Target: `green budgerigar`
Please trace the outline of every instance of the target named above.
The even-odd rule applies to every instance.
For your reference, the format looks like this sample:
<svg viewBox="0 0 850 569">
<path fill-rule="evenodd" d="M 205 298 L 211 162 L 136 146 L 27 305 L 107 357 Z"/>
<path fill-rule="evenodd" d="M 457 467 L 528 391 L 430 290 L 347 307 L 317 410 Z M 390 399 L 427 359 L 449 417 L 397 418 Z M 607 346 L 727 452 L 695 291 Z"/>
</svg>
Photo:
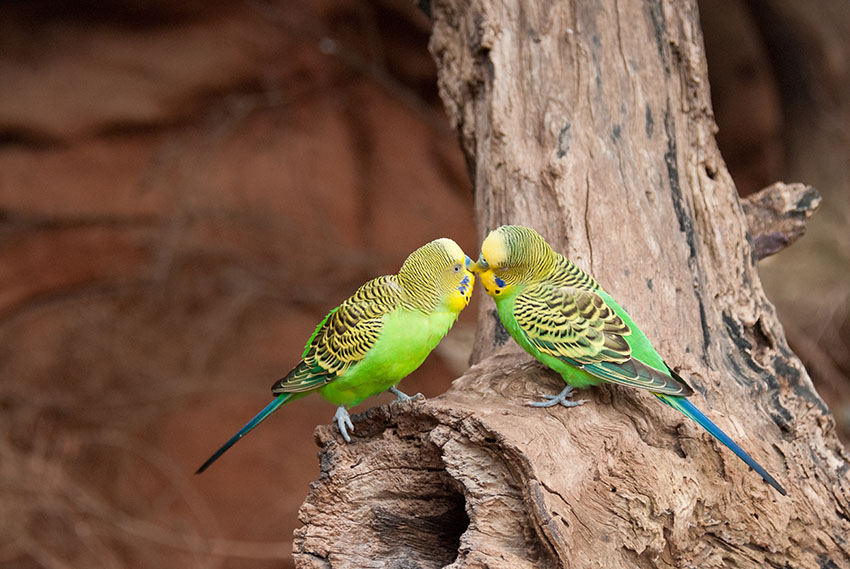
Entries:
<svg viewBox="0 0 850 569">
<path fill-rule="evenodd" d="M 501 322 L 521 347 L 542 363 L 559 373 L 568 385 L 562 392 L 531 405 L 545 407 L 560 404 L 570 408 L 584 401 L 569 401 L 573 389 L 609 382 L 647 390 L 663 402 L 693 420 L 724 444 L 782 494 L 787 494 L 783 487 L 736 443 L 687 399 L 693 392 L 686 382 L 668 366 L 623 308 L 590 276 L 566 258 L 554 251 L 538 232 L 526 227 L 506 225 L 492 231 L 483 242 L 480 259 L 470 267 L 481 279 L 483 288 L 495 301 Z"/>
<path fill-rule="evenodd" d="M 472 262 L 452 239 L 441 238 L 420 247 L 407 258 L 397 274 L 378 277 L 367 282 L 323 319 L 308 341 L 299 363 L 271 388 L 275 399 L 236 433 L 197 470 L 200 474 L 234 444 L 283 404 L 315 391 L 338 407 L 334 418 L 344 439 L 350 443 L 349 429 L 354 430 L 347 410 L 369 397 L 388 390 L 402 400 L 410 398 L 395 387 L 399 381 L 418 368 L 449 330 L 468 303 L 472 293 L 475 278 L 468 269 Z"/>
</svg>

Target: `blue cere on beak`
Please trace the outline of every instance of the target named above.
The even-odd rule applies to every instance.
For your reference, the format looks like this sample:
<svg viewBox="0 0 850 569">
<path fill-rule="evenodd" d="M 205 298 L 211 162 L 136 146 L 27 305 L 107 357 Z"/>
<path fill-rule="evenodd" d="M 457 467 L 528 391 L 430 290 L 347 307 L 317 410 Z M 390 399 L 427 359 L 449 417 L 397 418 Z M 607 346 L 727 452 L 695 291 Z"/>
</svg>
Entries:
<svg viewBox="0 0 850 569">
<path fill-rule="evenodd" d="M 468 269 L 473 262 L 471 258 L 467 255 L 465 255 L 465 267 Z"/>
</svg>

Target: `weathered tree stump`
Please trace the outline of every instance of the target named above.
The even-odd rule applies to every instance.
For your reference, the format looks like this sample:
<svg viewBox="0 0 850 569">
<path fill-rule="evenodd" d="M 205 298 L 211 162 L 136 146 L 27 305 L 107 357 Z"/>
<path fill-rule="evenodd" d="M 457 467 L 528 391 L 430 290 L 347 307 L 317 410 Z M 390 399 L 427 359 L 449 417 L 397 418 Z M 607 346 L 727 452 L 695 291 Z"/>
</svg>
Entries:
<svg viewBox="0 0 850 569">
<path fill-rule="evenodd" d="M 594 275 L 633 316 L 666 359 L 696 390 L 694 401 L 784 485 L 790 495 L 782 497 L 696 425 L 646 394 L 612 385 L 583 391 L 586 406 L 540 410 L 525 403 L 564 386 L 561 379 L 526 356 L 498 326 L 493 303 L 482 301 L 473 365 L 443 397 L 376 408 L 355 419 L 356 438 L 346 446 L 330 426 L 317 429 L 323 470 L 300 512 L 304 527 L 296 532 L 295 557 L 298 567 L 850 567 L 850 462 L 833 432 L 833 420 L 792 351 L 760 285 L 748 223 L 715 143 L 703 47 L 695 3 L 619 1 L 556 3 L 441 0 L 430 5 L 434 26 L 431 48 L 438 64 L 440 91 L 471 167 L 480 235 L 501 223 L 521 223 L 538 229 L 558 249 Z"/>
</svg>

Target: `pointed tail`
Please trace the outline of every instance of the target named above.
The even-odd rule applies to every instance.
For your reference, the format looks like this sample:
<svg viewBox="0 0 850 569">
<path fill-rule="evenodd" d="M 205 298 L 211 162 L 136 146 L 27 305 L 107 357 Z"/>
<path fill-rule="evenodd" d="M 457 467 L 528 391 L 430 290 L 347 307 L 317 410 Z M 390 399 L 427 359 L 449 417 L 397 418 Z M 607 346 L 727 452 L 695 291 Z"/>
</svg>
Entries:
<svg viewBox="0 0 850 569">
<path fill-rule="evenodd" d="M 203 472 L 223 454 L 245 435 L 252 430 L 271 414 L 293 397 L 294 393 L 283 393 L 276 398 L 263 409 L 234 435 L 205 462 L 198 469 L 195 474 L 199 474 Z"/>
<path fill-rule="evenodd" d="M 768 483 L 783 495 L 787 495 L 785 489 L 759 464 L 725 433 L 706 416 L 689 400 L 684 398 L 659 394 L 655 394 L 662 402 L 679 411 L 702 427 L 719 441 L 725 445 L 750 467 L 754 470 Z"/>
</svg>

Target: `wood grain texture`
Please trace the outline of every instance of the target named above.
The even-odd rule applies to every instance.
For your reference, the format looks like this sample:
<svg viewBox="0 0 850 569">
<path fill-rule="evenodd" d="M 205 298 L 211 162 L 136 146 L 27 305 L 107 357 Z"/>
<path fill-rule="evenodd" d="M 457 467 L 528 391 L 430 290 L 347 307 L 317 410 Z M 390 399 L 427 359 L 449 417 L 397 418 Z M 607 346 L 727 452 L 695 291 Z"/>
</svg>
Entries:
<svg viewBox="0 0 850 569">
<path fill-rule="evenodd" d="M 815 188 L 802 184 L 788 184 L 777 182 L 741 200 L 741 204 L 746 215 L 755 254 L 759 260 L 774 254 L 789 246 L 805 234 L 808 220 L 820 206 L 821 196 Z"/>
<path fill-rule="evenodd" d="M 716 145 L 698 14 L 694 2 L 605 1 L 541 3 L 444 0 L 430 4 L 434 27 L 430 48 L 438 64 L 440 92 L 464 150 L 475 186 L 479 236 L 502 223 L 520 223 L 536 228 L 556 248 L 592 274 L 634 317 L 667 361 L 697 389 L 692 400 L 788 488 L 789 497 L 781 497 L 701 429 L 648 395 L 611 385 L 581 392 L 588 403 L 578 408 L 532 409 L 525 403 L 562 388 L 562 379 L 526 357 L 497 325 L 492 301 L 481 302 L 473 367 L 442 397 L 374 410 L 355 421 L 355 443 L 342 448 L 330 427 L 317 430 L 324 471 L 305 503 L 294 547 L 297 566 L 304 567 L 850 567 L 850 485 L 847 455 L 835 437 L 833 420 L 787 342 L 759 280 L 745 216 Z"/>
</svg>

